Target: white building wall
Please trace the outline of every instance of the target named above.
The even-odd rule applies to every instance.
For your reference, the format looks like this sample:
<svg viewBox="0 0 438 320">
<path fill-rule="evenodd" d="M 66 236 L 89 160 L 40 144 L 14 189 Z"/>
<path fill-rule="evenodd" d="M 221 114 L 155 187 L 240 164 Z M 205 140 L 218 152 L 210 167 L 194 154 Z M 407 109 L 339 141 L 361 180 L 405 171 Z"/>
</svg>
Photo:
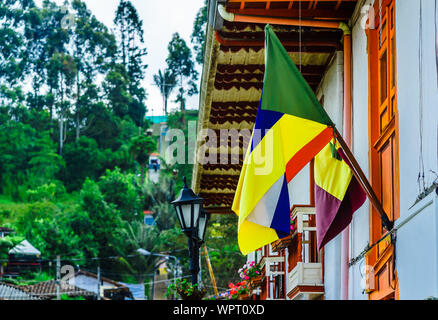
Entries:
<svg viewBox="0 0 438 320">
<path fill-rule="evenodd" d="M 368 152 L 368 69 L 367 38 L 359 16 L 352 29 L 352 130 L 352 151 L 367 177 L 369 173 Z M 324 106 L 340 132 L 342 132 L 343 118 L 343 52 L 338 52 L 338 56 L 329 68 L 324 78 L 317 97 L 324 95 Z M 325 298 L 328 300 L 341 299 L 341 234 L 325 246 Z M 354 214 L 350 229 L 350 247 L 349 254 L 350 258 L 358 256 L 367 245 L 369 237 L 369 202 L 368 201 Z M 352 266 L 349 270 L 349 299 L 358 300 L 363 300 L 369 297 L 363 292 L 364 260 Z"/>
<path fill-rule="evenodd" d="M 399 228 L 396 247 L 397 265 L 399 280 L 400 299 L 424 299 L 430 296 L 438 297 L 438 266 L 437 257 L 438 253 L 437 218 L 437 195 L 433 193 L 412 208 L 419 193 L 419 187 L 417 181 L 419 169 L 420 143 L 420 119 L 423 123 L 423 155 L 427 188 L 437 176 L 429 170 L 438 171 L 438 93 L 435 42 L 435 0 L 422 0 L 422 53 L 422 65 L 423 73 L 421 79 L 419 71 L 419 33 L 420 1 L 402 0 L 397 0 L 396 4 L 397 60 L 397 69 L 400 146 L 400 193 L 401 217 L 396 224 Z M 420 91 L 419 84 L 420 80 L 423 97 L 422 112 L 420 106 Z"/>
<path fill-rule="evenodd" d="M 396 266 L 399 278 L 400 299 L 424 299 L 430 296 L 438 297 L 438 201 L 435 191 L 412 208 L 419 194 L 418 178 L 420 149 L 420 118 L 422 122 L 423 147 L 426 187 L 430 186 L 437 177 L 431 170 L 438 173 L 438 92 L 435 41 L 435 4 L 433 0 L 422 0 L 423 30 L 422 34 L 423 72 L 421 79 L 419 73 L 419 15 L 420 1 L 404 0 L 396 0 L 397 40 L 397 79 L 399 122 L 400 198 L 400 219 L 395 223 L 398 227 L 396 251 Z M 367 42 L 366 36 L 358 18 L 352 30 L 353 40 L 353 56 L 352 93 L 353 123 L 352 150 L 366 175 L 369 174 L 368 151 L 368 60 L 366 48 Z M 326 299 L 340 299 L 340 263 L 341 237 L 339 236 L 325 247 L 325 289 Z M 369 237 L 369 201 L 354 215 L 350 231 L 350 258 L 357 257 L 367 244 Z M 334 77 L 334 64 L 329 69 L 322 83 L 318 97 L 324 94 L 327 111 L 338 126 L 342 122 L 335 118 L 340 113 L 332 109 L 336 104 L 334 94 L 339 92 L 336 87 L 340 81 Z M 367 295 L 363 293 L 364 259 L 349 269 L 349 299 L 368 299 Z M 420 81 L 423 98 L 422 111 L 419 106 L 420 92 L 419 85 Z M 343 104 L 338 104 L 341 111 Z"/>
<path fill-rule="evenodd" d="M 358 19 L 352 28 L 352 132 L 352 150 L 359 164 L 367 177 L 369 177 L 368 143 L 368 67 L 367 38 L 364 30 L 361 25 L 361 19 Z M 358 256 L 364 249 L 368 243 L 369 239 L 369 203 L 367 200 L 364 205 L 354 214 L 352 222 L 350 226 L 350 240 L 349 255 L 350 259 Z M 369 298 L 363 291 L 363 286 L 365 274 L 365 261 L 363 260 L 350 267 L 349 272 L 349 292 L 348 297 L 352 300 L 363 300 Z"/>
<path fill-rule="evenodd" d="M 434 172 L 438 173 L 438 91 L 435 42 L 435 0 L 421 0 L 423 8 L 422 57 L 423 74 L 420 80 L 419 71 L 419 15 L 420 1 L 404 0 L 396 0 L 397 64 L 397 82 L 399 121 L 400 207 L 400 218 L 397 222 L 396 267 L 398 273 L 400 299 L 424 299 L 431 296 L 438 297 L 438 197 L 435 191 L 412 208 L 419 194 L 418 178 L 420 149 L 420 118 L 422 122 L 423 159 L 425 170 L 426 188 L 438 177 Z M 368 104 L 368 70 L 367 39 L 359 16 L 352 29 L 353 50 L 352 71 L 352 150 L 365 174 L 369 177 Z M 341 133 L 343 114 L 343 59 L 341 51 L 334 58 L 325 75 L 317 94 L 319 99 L 324 95 L 324 106 Z M 340 276 L 341 234 L 325 246 L 325 271 L 324 275 L 325 289 L 325 298 L 329 300 L 340 299 Z M 366 246 L 369 240 L 369 201 L 355 213 L 350 229 L 350 259 L 358 256 Z M 349 299 L 358 300 L 369 299 L 363 291 L 363 284 L 365 273 L 365 258 L 349 269 Z M 301 180 L 294 184 L 296 191 L 290 193 L 293 203 L 298 204 L 296 197 L 306 199 L 298 190 L 309 190 L 301 185 L 307 181 L 308 170 L 303 172 Z M 420 95 L 419 82 L 423 96 L 422 111 L 419 106 Z"/>
<path fill-rule="evenodd" d="M 320 99 L 324 96 L 324 101 L 323 106 L 340 132 L 342 132 L 343 124 L 343 51 L 337 52 L 329 66 L 317 93 L 317 97 Z M 340 272 L 341 250 L 341 235 L 339 235 L 324 247 L 324 275 L 325 297 L 326 300 L 336 300 L 340 299 Z"/>
</svg>

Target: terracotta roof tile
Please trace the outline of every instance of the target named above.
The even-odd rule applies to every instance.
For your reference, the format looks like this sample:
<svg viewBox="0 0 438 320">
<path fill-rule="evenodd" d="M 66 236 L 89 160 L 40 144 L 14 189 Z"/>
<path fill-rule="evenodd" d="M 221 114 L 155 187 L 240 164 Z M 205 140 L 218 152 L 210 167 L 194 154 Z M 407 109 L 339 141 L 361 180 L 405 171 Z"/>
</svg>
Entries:
<svg viewBox="0 0 438 320">
<path fill-rule="evenodd" d="M 31 294 L 42 298 L 43 299 L 51 299 L 56 297 L 57 291 L 57 285 L 56 280 L 48 280 L 50 281 L 41 282 L 33 285 L 21 286 L 23 290 Z M 88 296 L 94 296 L 95 294 L 91 292 L 84 290 L 69 284 L 61 280 L 60 290 L 60 294 L 66 294 L 71 297 Z"/>
</svg>

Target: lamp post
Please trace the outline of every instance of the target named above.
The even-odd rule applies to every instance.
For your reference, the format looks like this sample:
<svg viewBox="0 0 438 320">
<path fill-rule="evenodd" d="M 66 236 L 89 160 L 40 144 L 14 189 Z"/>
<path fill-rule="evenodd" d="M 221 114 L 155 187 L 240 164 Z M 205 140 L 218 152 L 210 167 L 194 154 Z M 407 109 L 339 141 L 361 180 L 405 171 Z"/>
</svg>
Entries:
<svg viewBox="0 0 438 320">
<path fill-rule="evenodd" d="M 172 202 L 174 206 L 182 231 L 188 236 L 188 244 L 190 259 L 190 268 L 192 279 L 192 284 L 194 285 L 198 283 L 198 274 L 200 269 L 199 264 L 199 249 L 204 240 L 205 233 L 209 218 L 210 215 L 202 208 L 203 199 L 192 191 L 187 185 L 186 178 L 183 177 L 184 185 L 177 199 Z"/>
<path fill-rule="evenodd" d="M 155 256 L 159 257 L 170 258 L 174 259 L 174 269 L 175 269 L 174 273 L 174 277 L 173 281 L 175 285 L 176 282 L 176 278 L 178 277 L 178 259 L 176 256 L 164 254 L 157 253 L 153 253 L 145 249 L 141 248 L 139 248 L 138 250 L 137 248 L 137 253 L 144 256 Z M 155 268 L 157 267 L 154 267 L 154 272 L 153 287 L 155 284 Z M 153 300 L 153 296 L 154 290 L 152 290 L 152 298 Z"/>
</svg>

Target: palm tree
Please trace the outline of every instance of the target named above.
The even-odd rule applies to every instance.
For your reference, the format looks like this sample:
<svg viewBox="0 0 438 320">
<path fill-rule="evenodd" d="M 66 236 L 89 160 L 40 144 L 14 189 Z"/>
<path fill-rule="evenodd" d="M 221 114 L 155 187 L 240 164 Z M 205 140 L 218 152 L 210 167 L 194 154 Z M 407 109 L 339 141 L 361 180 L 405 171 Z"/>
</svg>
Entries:
<svg viewBox="0 0 438 320">
<path fill-rule="evenodd" d="M 123 229 L 121 227 L 121 234 L 124 244 L 124 245 L 120 252 L 121 256 L 117 261 L 118 263 L 118 268 L 125 273 L 131 274 L 136 277 L 138 283 L 144 283 L 146 279 L 147 274 L 150 274 L 154 272 L 154 266 L 157 261 L 157 257 L 152 255 L 146 256 L 140 254 L 136 254 L 139 248 L 152 252 L 157 251 L 157 244 L 159 236 L 159 229 L 146 225 L 140 221 L 134 221 L 130 223 L 126 222 Z"/>
<path fill-rule="evenodd" d="M 154 82 L 156 86 L 160 89 L 160 92 L 163 98 L 164 110 L 166 116 L 168 114 L 167 109 L 167 103 L 171 93 L 176 86 L 176 78 L 174 74 L 168 69 L 163 70 L 165 71 L 159 70 L 157 74 L 154 75 Z"/>
</svg>

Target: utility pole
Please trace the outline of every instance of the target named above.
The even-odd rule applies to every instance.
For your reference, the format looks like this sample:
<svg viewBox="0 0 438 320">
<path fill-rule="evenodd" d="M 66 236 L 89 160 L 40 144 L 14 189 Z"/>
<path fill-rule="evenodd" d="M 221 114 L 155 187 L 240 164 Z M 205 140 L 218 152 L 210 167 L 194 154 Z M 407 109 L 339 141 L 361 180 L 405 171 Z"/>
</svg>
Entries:
<svg viewBox="0 0 438 320">
<path fill-rule="evenodd" d="M 60 284 L 61 278 L 60 280 L 61 270 L 61 264 L 60 257 L 61 256 L 57 255 L 56 260 L 56 294 L 57 300 L 60 300 L 60 288 L 61 282 Z"/>
<path fill-rule="evenodd" d="M 151 293 L 152 299 L 150 300 L 154 300 L 155 288 L 155 277 L 156 267 L 154 267 L 154 269 L 152 277 L 152 295 Z"/>
<path fill-rule="evenodd" d="M 101 274 L 100 263 L 97 268 L 97 290 L 98 294 L 97 296 L 97 300 L 101 300 Z"/>
<path fill-rule="evenodd" d="M 204 244 L 204 250 L 206 258 L 206 260 L 209 271 L 213 286 L 216 297 L 217 296 L 219 295 L 215 278 L 213 270 L 211 264 L 211 260 L 210 262 L 208 251 L 206 246 Z"/>
<path fill-rule="evenodd" d="M 175 256 L 175 266 L 174 264 L 175 269 L 174 274 L 174 278 L 173 282 L 176 287 L 176 282 L 179 274 L 178 271 L 178 269 L 179 267 L 177 258 Z M 174 300 L 176 300 L 177 299 L 176 294 L 176 290 L 175 288 L 174 295 Z"/>
</svg>

